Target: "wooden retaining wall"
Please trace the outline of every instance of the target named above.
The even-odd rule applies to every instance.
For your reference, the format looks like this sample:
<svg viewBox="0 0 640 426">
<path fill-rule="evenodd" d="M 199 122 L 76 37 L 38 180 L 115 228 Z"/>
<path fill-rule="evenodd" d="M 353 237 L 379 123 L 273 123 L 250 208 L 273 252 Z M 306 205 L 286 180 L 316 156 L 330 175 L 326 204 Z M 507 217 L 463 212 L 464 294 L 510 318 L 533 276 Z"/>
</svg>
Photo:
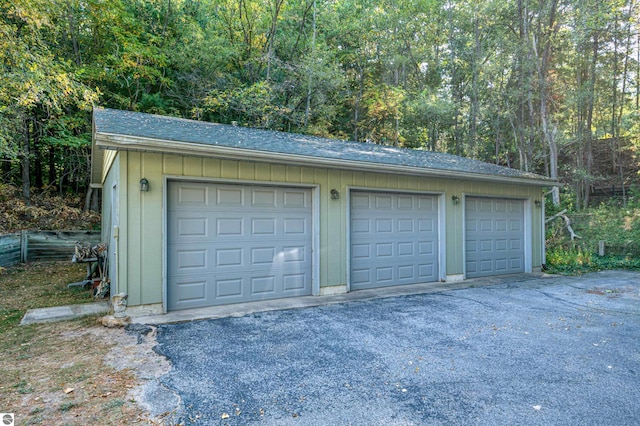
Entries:
<svg viewBox="0 0 640 426">
<path fill-rule="evenodd" d="M 0 267 L 5 267 L 14 265 L 21 262 L 36 261 L 50 261 L 69 260 L 70 262 L 75 250 L 75 243 L 79 242 L 93 246 L 100 242 L 101 232 L 97 231 L 80 230 L 66 231 L 23 231 L 19 233 L 0 235 Z"/>
</svg>

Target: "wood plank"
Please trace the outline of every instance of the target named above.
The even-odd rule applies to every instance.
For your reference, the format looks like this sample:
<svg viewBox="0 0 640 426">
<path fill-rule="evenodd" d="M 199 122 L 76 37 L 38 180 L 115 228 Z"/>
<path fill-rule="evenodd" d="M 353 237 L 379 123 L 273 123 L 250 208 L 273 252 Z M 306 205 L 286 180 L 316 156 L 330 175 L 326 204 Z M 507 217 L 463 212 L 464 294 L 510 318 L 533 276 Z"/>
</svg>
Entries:
<svg viewBox="0 0 640 426">
<path fill-rule="evenodd" d="M 20 262 L 21 245 L 20 244 L 21 238 L 20 233 L 14 233 L 10 234 L 0 235 L 0 267 L 5 267 L 12 266 Z"/>
</svg>

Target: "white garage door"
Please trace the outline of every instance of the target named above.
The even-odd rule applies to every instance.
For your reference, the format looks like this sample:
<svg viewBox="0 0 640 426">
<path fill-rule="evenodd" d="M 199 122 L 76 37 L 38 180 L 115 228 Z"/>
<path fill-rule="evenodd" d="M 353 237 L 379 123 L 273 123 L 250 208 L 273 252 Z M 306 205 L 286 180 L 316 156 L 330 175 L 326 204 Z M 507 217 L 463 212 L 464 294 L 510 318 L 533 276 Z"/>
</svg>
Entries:
<svg viewBox="0 0 640 426">
<path fill-rule="evenodd" d="M 438 205 L 436 196 L 411 194 L 351 191 L 350 248 L 351 252 L 350 265 L 350 281 L 352 290 L 430 282 L 438 280 Z"/>
<path fill-rule="evenodd" d="M 520 273 L 525 272 L 525 259 L 524 244 L 525 240 L 524 227 L 524 202 L 519 200 L 473 197 L 466 197 L 465 202 L 466 273 L 468 278 L 503 274 Z"/>
<path fill-rule="evenodd" d="M 312 270 L 312 222 L 311 191 L 307 189 L 182 182 L 170 182 L 168 186 L 167 308 L 172 310 L 305 295 L 311 294 Z"/>
</svg>

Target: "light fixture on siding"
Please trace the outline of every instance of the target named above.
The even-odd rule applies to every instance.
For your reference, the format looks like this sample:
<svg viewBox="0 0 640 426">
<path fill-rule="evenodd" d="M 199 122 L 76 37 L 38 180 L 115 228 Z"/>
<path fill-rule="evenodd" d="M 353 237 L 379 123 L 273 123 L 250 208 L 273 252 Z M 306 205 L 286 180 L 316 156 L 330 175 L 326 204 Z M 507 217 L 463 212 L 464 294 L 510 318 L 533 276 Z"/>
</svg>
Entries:
<svg viewBox="0 0 640 426">
<path fill-rule="evenodd" d="M 330 192 L 330 198 L 334 200 L 335 200 L 339 199 L 340 195 L 338 190 L 336 189 L 331 189 Z"/>
<path fill-rule="evenodd" d="M 146 178 L 142 178 L 140 181 L 140 191 L 143 192 L 148 192 L 149 190 L 149 182 Z"/>
<path fill-rule="evenodd" d="M 460 197 L 456 195 L 453 195 L 452 197 L 452 201 L 454 205 L 460 204 Z"/>
<path fill-rule="evenodd" d="M 542 206 L 542 202 L 539 200 L 535 200 L 534 203 L 537 208 L 540 208 Z"/>
</svg>

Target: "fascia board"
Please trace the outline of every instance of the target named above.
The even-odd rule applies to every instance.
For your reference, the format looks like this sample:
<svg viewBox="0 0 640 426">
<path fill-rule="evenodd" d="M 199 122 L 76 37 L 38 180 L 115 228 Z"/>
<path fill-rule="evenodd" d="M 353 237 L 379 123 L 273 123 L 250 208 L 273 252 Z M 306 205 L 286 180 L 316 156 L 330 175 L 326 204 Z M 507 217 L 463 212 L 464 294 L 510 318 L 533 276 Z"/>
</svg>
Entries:
<svg viewBox="0 0 640 426">
<path fill-rule="evenodd" d="M 288 164 L 318 166 L 335 169 L 344 169 L 382 173 L 389 173 L 416 176 L 423 176 L 461 180 L 475 179 L 479 181 L 520 184 L 544 187 L 559 186 L 558 181 L 526 178 L 438 169 L 433 169 L 409 166 L 384 164 L 361 161 L 315 157 L 301 155 L 260 151 L 222 146 L 210 145 L 116 134 L 102 133 L 97 133 L 95 138 L 97 146 L 108 149 L 155 152 L 182 155 L 194 155 L 198 156 Z"/>
</svg>

